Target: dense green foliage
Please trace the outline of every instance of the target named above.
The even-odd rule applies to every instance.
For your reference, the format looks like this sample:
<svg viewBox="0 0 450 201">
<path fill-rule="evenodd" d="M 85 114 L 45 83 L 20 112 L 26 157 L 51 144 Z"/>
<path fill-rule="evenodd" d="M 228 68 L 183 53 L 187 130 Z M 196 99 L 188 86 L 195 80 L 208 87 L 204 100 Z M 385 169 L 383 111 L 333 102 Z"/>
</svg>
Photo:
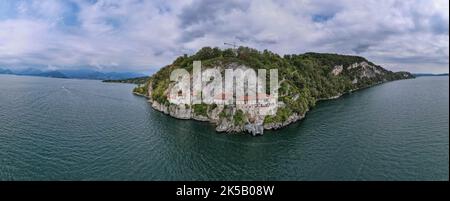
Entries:
<svg viewBox="0 0 450 201">
<path fill-rule="evenodd" d="M 234 115 L 233 117 L 234 125 L 238 125 L 242 126 L 245 122 L 245 115 L 243 111 L 241 110 L 237 110 Z"/>
<path fill-rule="evenodd" d="M 264 124 L 275 123 L 279 122 L 283 122 L 287 120 L 292 114 L 292 112 L 289 108 L 283 107 L 285 108 L 279 108 L 277 111 L 276 115 L 272 116 L 266 116 L 264 120 Z"/>
<path fill-rule="evenodd" d="M 135 87 L 133 90 L 133 92 L 138 94 L 145 95 L 145 86 L 137 86 L 139 87 Z"/>
<path fill-rule="evenodd" d="M 206 117 L 207 115 L 208 107 L 209 106 L 203 103 L 201 104 L 196 104 L 192 105 L 192 109 L 193 109 L 195 114 L 197 115 L 201 115 Z"/>
</svg>

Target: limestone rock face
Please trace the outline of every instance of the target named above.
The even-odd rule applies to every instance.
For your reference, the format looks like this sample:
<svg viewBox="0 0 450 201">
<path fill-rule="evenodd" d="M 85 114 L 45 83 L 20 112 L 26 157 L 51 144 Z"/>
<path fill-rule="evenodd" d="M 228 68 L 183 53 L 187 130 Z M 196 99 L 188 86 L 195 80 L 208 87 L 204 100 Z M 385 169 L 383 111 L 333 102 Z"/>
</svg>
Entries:
<svg viewBox="0 0 450 201">
<path fill-rule="evenodd" d="M 206 122 L 211 120 L 206 116 L 200 115 L 194 115 L 193 114 L 192 119 L 199 121 L 205 121 Z"/>
<path fill-rule="evenodd" d="M 208 116 L 210 120 L 211 121 L 217 124 L 220 120 L 220 114 L 224 108 L 224 106 L 222 105 L 218 105 L 218 106 L 210 111 L 209 110 Z"/>
<path fill-rule="evenodd" d="M 234 122 L 228 119 L 222 119 L 217 126 L 216 129 L 217 132 L 235 133 L 239 133 L 244 131 L 243 126 L 235 125 Z"/>
<path fill-rule="evenodd" d="M 246 124 L 244 127 L 245 131 L 253 135 L 253 136 L 262 135 L 263 135 L 264 127 L 262 124 L 253 124 L 249 123 L 251 124 Z"/>
<path fill-rule="evenodd" d="M 352 70 L 357 72 L 358 78 L 372 78 L 378 76 L 376 75 L 381 75 L 385 74 L 385 70 L 381 68 L 370 64 L 364 61 L 365 62 L 355 63 L 354 63 L 350 65 L 346 68 L 347 71 L 351 71 Z M 334 71 L 336 70 L 336 66 L 333 70 Z M 341 69 L 341 71 L 339 73 L 343 71 Z M 354 82 L 355 83 L 358 81 Z"/>
<path fill-rule="evenodd" d="M 231 128 L 233 127 L 233 123 L 227 119 L 222 119 L 217 126 L 216 129 L 217 132 L 231 132 L 232 129 Z"/>
<path fill-rule="evenodd" d="M 154 109 L 164 113 L 165 114 L 169 114 L 169 110 L 167 106 L 164 105 L 159 103 L 160 102 L 155 101 L 151 101 L 152 106 Z"/>
<path fill-rule="evenodd" d="M 174 117 L 180 119 L 191 119 L 192 115 L 191 109 L 186 105 L 182 104 L 180 105 L 170 105 L 169 108 L 169 114 Z"/>
<path fill-rule="evenodd" d="M 335 66 L 332 71 L 331 73 L 336 76 L 340 74 L 343 70 L 343 66 L 341 65 L 337 66 Z"/>
</svg>

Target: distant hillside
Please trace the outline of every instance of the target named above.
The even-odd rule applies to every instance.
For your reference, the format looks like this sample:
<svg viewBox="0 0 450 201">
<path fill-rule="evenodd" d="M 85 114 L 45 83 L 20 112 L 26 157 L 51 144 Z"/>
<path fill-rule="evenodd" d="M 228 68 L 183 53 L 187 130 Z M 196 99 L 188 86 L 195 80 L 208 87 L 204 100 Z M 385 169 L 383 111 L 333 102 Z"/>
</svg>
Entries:
<svg viewBox="0 0 450 201">
<path fill-rule="evenodd" d="M 69 78 L 66 75 L 58 71 L 48 71 L 46 72 L 41 73 L 34 75 L 37 76 L 45 77 L 60 78 Z"/>
<path fill-rule="evenodd" d="M 0 68 L 0 74 L 12 74 L 13 72 L 8 69 L 4 69 Z"/>
<path fill-rule="evenodd" d="M 417 77 L 428 76 L 449 76 L 449 74 L 447 73 L 438 74 L 426 73 L 417 73 L 413 75 Z"/>
<path fill-rule="evenodd" d="M 149 76 L 145 76 L 143 77 L 131 78 L 127 79 L 113 80 L 103 80 L 103 82 L 119 83 L 123 83 L 138 84 L 138 85 L 145 84 L 150 78 Z"/>
<path fill-rule="evenodd" d="M 31 68 L 27 68 L 25 69 L 15 70 L 11 70 L 12 72 L 12 74 L 17 75 L 24 75 L 33 76 L 37 76 L 44 73 L 45 72 L 37 69 Z"/>
<path fill-rule="evenodd" d="M 86 79 L 107 80 L 115 80 L 126 79 L 145 76 L 143 74 L 130 72 L 101 72 L 87 69 L 83 69 L 81 70 L 61 70 L 61 72 L 71 78 Z"/>
<path fill-rule="evenodd" d="M 101 72 L 87 69 L 67 70 L 53 70 L 43 71 L 38 69 L 30 68 L 23 69 L 17 70 L 13 70 L 0 68 L 0 74 L 10 74 L 19 75 L 34 76 L 45 77 L 60 78 L 83 79 L 106 80 L 117 80 L 133 78 L 139 77 L 143 77 L 144 75 L 139 73 L 125 72 Z"/>
</svg>

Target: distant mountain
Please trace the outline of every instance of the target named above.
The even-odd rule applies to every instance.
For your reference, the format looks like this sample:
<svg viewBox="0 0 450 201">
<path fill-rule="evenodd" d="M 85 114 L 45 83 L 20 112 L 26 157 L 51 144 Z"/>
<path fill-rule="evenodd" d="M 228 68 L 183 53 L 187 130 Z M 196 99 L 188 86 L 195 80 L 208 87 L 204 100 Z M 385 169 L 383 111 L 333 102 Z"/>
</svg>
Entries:
<svg viewBox="0 0 450 201">
<path fill-rule="evenodd" d="M 55 70 L 43 71 L 38 69 L 30 68 L 23 69 L 12 71 L 14 70 L 4 69 L 0 68 L 0 74 L 10 74 L 19 75 L 36 76 L 45 77 L 62 78 L 83 79 L 106 80 L 119 80 L 140 77 L 144 77 L 144 74 L 129 72 L 101 72 L 93 70 L 86 69 L 70 70 Z"/>
<path fill-rule="evenodd" d="M 31 68 L 28 68 L 24 69 L 12 71 L 13 73 L 11 74 L 20 75 L 27 75 L 34 76 L 44 73 L 43 71 L 36 69 Z"/>
<path fill-rule="evenodd" d="M 62 73 L 58 71 L 48 71 L 46 72 L 45 72 L 38 74 L 34 75 L 37 76 L 46 77 L 59 78 L 68 78 L 67 76 Z"/>
<path fill-rule="evenodd" d="M 13 72 L 12 71 L 8 69 L 4 69 L 0 68 L 0 74 L 13 74 Z"/>
<path fill-rule="evenodd" d="M 144 74 L 128 72 L 108 72 L 110 73 L 105 73 L 105 77 L 101 80 L 112 79 L 128 79 L 133 78 L 146 76 Z"/>
<path fill-rule="evenodd" d="M 112 80 L 103 80 L 103 82 L 121 83 L 140 84 L 138 85 L 145 84 L 150 78 L 150 76 L 146 76 L 142 77 L 139 77 L 126 79 Z"/>
<path fill-rule="evenodd" d="M 417 77 L 426 76 L 449 76 L 449 74 L 447 73 L 438 74 L 426 73 L 417 73 L 413 75 Z"/>
<path fill-rule="evenodd" d="M 113 80 L 126 79 L 145 76 L 145 75 L 139 73 L 125 72 L 102 72 L 86 69 L 82 69 L 80 70 L 61 70 L 62 74 L 63 73 L 70 78 L 87 79 L 108 80 Z"/>
</svg>

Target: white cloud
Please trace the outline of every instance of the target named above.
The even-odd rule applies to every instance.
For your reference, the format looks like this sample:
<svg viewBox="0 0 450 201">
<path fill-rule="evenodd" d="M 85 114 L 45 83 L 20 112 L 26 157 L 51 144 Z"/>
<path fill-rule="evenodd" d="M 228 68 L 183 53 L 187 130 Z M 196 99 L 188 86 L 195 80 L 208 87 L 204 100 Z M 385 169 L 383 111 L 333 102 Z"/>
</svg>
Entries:
<svg viewBox="0 0 450 201">
<path fill-rule="evenodd" d="M 235 41 L 242 45 L 263 49 L 268 49 L 281 54 L 302 53 L 308 51 L 331 52 L 350 54 L 358 54 L 394 70 L 406 70 L 414 72 L 448 72 L 449 54 L 449 27 L 448 0 L 421 0 L 411 1 L 391 0 L 375 1 L 339 0 L 335 1 L 297 0 L 278 1 L 264 0 L 242 1 L 206 1 L 202 0 L 184 1 L 144 1 L 132 0 L 116 1 L 100 0 L 96 2 L 83 0 L 59 1 L 54 0 L 36 1 L 7 1 L 16 8 L 14 15 L 0 17 L 0 66 L 15 68 L 32 65 L 56 68 L 70 68 L 89 67 L 107 70 L 123 70 L 147 72 L 170 63 L 179 55 L 193 52 L 204 46 L 215 46 L 224 47 L 222 43 Z"/>
</svg>

